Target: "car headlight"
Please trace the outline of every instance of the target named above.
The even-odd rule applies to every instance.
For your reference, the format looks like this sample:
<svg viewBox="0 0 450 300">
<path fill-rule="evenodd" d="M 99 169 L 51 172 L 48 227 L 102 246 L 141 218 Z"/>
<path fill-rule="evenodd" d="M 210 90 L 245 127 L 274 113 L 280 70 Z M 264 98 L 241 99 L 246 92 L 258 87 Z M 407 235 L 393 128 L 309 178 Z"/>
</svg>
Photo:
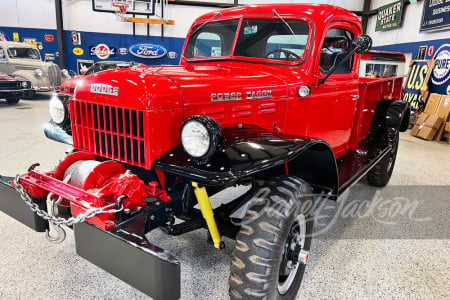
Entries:
<svg viewBox="0 0 450 300">
<path fill-rule="evenodd" d="M 41 77 L 43 76 L 43 72 L 42 69 L 36 69 L 35 72 L 36 77 L 40 78 Z"/>
<path fill-rule="evenodd" d="M 196 115 L 190 117 L 183 122 L 180 133 L 181 144 L 186 152 L 195 159 L 197 163 L 203 163 L 209 160 L 213 156 L 222 140 L 222 131 L 220 125 L 213 119 L 209 117 Z"/>
<path fill-rule="evenodd" d="M 29 88 L 29 83 L 26 81 L 22 81 L 21 84 L 22 87 L 25 88 Z"/>
<path fill-rule="evenodd" d="M 52 119 L 55 123 L 59 125 L 63 124 L 66 118 L 66 114 L 67 114 L 65 105 L 64 104 L 59 98 L 56 94 L 54 94 L 51 99 L 49 103 L 49 112 Z"/>
</svg>

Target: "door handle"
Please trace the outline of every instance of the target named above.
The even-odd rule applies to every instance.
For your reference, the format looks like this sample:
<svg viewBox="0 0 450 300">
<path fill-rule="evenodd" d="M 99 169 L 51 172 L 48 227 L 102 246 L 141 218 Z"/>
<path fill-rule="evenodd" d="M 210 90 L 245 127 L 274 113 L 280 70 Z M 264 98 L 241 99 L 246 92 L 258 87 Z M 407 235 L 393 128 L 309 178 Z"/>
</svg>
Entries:
<svg viewBox="0 0 450 300">
<path fill-rule="evenodd" d="M 352 96 L 352 100 L 355 101 L 359 99 L 359 95 L 350 95 Z"/>
</svg>

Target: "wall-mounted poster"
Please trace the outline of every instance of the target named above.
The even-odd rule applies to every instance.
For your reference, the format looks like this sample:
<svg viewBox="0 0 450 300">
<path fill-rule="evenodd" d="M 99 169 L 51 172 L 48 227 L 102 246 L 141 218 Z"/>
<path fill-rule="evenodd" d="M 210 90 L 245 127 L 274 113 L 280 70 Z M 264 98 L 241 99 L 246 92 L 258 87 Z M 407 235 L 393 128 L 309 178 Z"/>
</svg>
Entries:
<svg viewBox="0 0 450 300">
<path fill-rule="evenodd" d="M 434 65 L 434 61 L 430 60 L 412 60 L 410 63 L 407 79 L 404 83 L 403 90 L 404 95 L 402 100 L 409 102 L 411 106 L 411 111 L 414 112 L 422 108 L 423 108 L 424 104 L 428 97 L 428 82 L 430 78 Z"/>
<path fill-rule="evenodd" d="M 420 31 L 425 31 L 450 27 L 450 0 L 425 0 L 423 11 Z"/>
<path fill-rule="evenodd" d="M 430 92 L 445 95 L 450 95 L 450 44 L 442 44 L 436 51 L 433 57 L 434 62 L 435 60 L 435 65 L 432 71 L 431 78 L 429 84 L 429 88 Z"/>
<path fill-rule="evenodd" d="M 376 27 L 375 31 L 382 31 L 394 29 L 400 27 L 402 18 L 403 4 L 403 0 L 402 0 L 380 7 L 378 11 L 376 23 Z"/>
</svg>

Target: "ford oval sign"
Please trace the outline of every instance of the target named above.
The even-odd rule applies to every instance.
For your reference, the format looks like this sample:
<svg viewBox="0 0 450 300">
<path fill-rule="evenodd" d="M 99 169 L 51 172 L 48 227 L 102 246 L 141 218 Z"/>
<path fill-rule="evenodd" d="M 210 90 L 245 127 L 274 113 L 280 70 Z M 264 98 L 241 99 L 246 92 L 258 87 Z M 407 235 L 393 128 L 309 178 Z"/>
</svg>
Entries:
<svg viewBox="0 0 450 300">
<path fill-rule="evenodd" d="M 167 54 L 167 50 L 163 47 L 158 45 L 150 44 L 135 44 L 129 48 L 129 52 L 134 56 L 147 59 L 153 59 L 160 58 L 166 55 Z"/>
</svg>

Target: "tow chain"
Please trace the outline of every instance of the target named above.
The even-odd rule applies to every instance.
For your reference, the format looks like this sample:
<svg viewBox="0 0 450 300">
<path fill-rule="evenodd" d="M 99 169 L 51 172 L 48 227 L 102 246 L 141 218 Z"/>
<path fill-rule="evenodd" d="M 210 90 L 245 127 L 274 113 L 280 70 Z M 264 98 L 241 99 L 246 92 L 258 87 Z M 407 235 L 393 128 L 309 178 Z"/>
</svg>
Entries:
<svg viewBox="0 0 450 300">
<path fill-rule="evenodd" d="M 115 205 L 115 203 L 102 207 L 98 208 L 92 208 L 88 209 L 85 213 L 80 214 L 74 217 L 71 217 L 67 219 L 61 217 L 53 216 L 48 213 L 44 210 L 41 210 L 39 207 L 25 191 L 23 187 L 19 182 L 20 175 L 16 175 L 14 182 L 16 191 L 20 194 L 21 199 L 29 206 L 31 210 L 37 214 L 40 217 L 52 224 L 59 226 L 63 225 L 70 226 L 83 222 L 87 219 L 91 218 L 99 214 L 108 213 L 115 213 L 119 212 L 123 210 L 123 206 L 119 209 L 108 209 Z"/>
</svg>

